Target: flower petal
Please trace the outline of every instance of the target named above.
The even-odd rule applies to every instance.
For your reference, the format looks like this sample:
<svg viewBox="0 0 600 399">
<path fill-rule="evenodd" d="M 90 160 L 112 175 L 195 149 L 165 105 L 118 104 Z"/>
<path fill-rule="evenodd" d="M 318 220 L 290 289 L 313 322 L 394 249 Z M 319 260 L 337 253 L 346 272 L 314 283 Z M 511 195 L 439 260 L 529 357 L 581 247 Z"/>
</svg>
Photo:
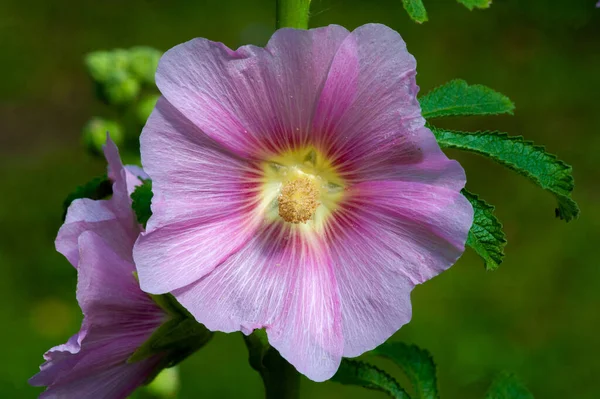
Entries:
<svg viewBox="0 0 600 399">
<path fill-rule="evenodd" d="M 190 122 L 165 99 L 160 98 L 141 135 L 141 147 L 144 169 L 153 180 L 152 216 L 148 222 L 146 232 L 141 235 L 134 248 L 134 256 L 142 290 L 152 293 L 161 294 L 185 286 L 199 279 L 248 241 L 258 222 L 259 181 L 256 167 L 232 154 L 206 135 Z"/>
<path fill-rule="evenodd" d="M 71 398 L 125 399 L 138 387 L 143 384 L 156 369 L 161 361 L 161 357 L 153 357 L 146 360 L 134 363 L 127 363 L 127 359 L 135 348 L 120 341 L 111 341 L 104 340 L 101 344 L 90 345 L 81 352 L 73 355 L 68 359 L 69 365 L 65 364 L 70 369 L 55 379 L 40 378 L 41 373 L 31 378 L 30 383 L 35 386 L 48 386 L 47 390 L 41 394 L 40 398 L 50 399 Z"/>
<path fill-rule="evenodd" d="M 108 176 L 113 182 L 113 194 L 109 200 L 77 199 L 69 206 L 64 224 L 60 228 L 55 243 L 57 251 L 63 254 L 73 266 L 78 267 L 79 258 L 78 241 L 80 234 L 86 231 L 93 231 L 102 236 L 111 247 L 119 252 L 122 257 L 131 259 L 131 249 L 139 233 L 139 227 L 136 222 L 131 208 L 130 192 L 128 186 L 132 187 L 142 182 L 135 182 L 136 177 L 126 170 L 122 165 L 117 147 L 108 136 L 104 150 L 108 165 Z"/>
<path fill-rule="evenodd" d="M 244 46 L 235 51 L 228 49 L 225 45 L 204 39 L 195 39 L 177 46 L 166 52 L 160 61 L 156 76 L 157 85 L 163 95 L 195 125 L 215 140 L 242 155 L 255 155 L 284 148 L 291 145 L 306 142 L 309 136 L 313 112 L 333 56 L 344 38 L 350 33 L 341 26 L 332 25 L 327 27 L 307 30 L 281 29 L 275 32 L 266 47 Z"/>
<path fill-rule="evenodd" d="M 453 265 L 463 252 L 467 235 L 472 222 L 473 212 L 469 202 L 458 192 L 445 188 L 417 183 L 395 182 L 366 182 L 353 187 L 343 208 L 334 217 L 326 232 L 335 266 L 335 274 L 339 289 L 343 320 L 344 356 L 357 356 L 381 344 L 411 318 L 410 293 L 413 287 L 433 277 Z"/>
<path fill-rule="evenodd" d="M 343 345 L 340 324 L 340 317 L 336 283 L 326 250 L 311 232 L 281 224 L 273 224 L 262 229 L 249 244 L 231 257 L 200 281 L 172 294 L 202 323 L 210 329 L 228 332 L 240 330 L 249 333 L 256 328 L 266 327 L 270 343 L 293 365 L 302 373 L 316 381 L 322 381 L 331 377 L 339 366 Z"/>
<path fill-rule="evenodd" d="M 339 173 L 349 181 L 400 179 L 423 181 L 446 181 L 449 174 L 453 181 L 461 177 L 462 169 L 457 165 L 450 164 L 439 148 L 431 132 L 423 127 L 424 123 L 417 97 L 418 88 L 416 84 L 416 62 L 398 33 L 383 25 L 367 24 L 356 29 L 344 41 L 335 55 L 315 113 L 313 128 L 315 138 L 337 167 Z"/>
<path fill-rule="evenodd" d="M 77 287 L 77 299 L 85 317 L 84 324 L 96 327 L 103 327 L 103 333 L 108 335 L 115 330 L 115 337 L 124 337 L 133 330 L 136 335 L 143 331 L 144 327 L 151 333 L 165 318 L 165 314 L 139 286 L 135 276 L 135 267 L 131 260 L 124 259 L 100 235 L 88 230 L 80 235 L 79 240 L 80 256 Z"/>
<path fill-rule="evenodd" d="M 40 397 L 49 398 L 77 397 L 112 398 L 125 398 L 154 372 L 162 360 L 162 356 L 154 356 L 140 362 L 128 363 L 129 358 L 151 335 L 167 317 L 164 311 L 153 302 L 148 295 L 140 290 L 134 276 L 134 265 L 120 256 L 101 236 L 90 230 L 80 234 L 78 241 L 80 252 L 78 275 L 77 298 L 85 316 L 81 330 L 65 344 L 52 349 L 45 354 L 46 362 L 40 368 L 40 372 L 29 380 L 32 385 L 49 387 Z"/>
</svg>

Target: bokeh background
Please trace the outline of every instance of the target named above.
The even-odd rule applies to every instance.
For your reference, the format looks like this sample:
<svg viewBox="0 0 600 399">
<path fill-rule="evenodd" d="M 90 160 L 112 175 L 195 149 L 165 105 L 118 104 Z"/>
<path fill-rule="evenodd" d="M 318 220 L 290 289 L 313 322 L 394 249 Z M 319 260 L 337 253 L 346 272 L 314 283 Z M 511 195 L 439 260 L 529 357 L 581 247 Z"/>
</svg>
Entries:
<svg viewBox="0 0 600 399">
<path fill-rule="evenodd" d="M 600 269 L 597 256 L 600 225 L 599 145 L 600 141 L 600 13 L 592 0 L 496 0 L 490 9 L 471 12 L 452 0 L 425 0 L 431 21 L 419 26 L 408 19 L 400 0 L 313 0 L 311 26 L 335 23 L 351 28 L 370 22 L 385 23 L 400 32 L 418 61 L 418 82 L 424 92 L 455 77 L 489 86 L 509 96 L 517 106 L 514 116 L 454 119 L 437 124 L 465 130 L 496 129 L 533 140 L 573 165 L 576 182 L 574 197 L 581 205 L 582 217 L 568 224 L 554 218 L 554 198 L 521 177 L 478 156 L 450 153 L 466 166 L 469 188 L 496 206 L 509 240 L 505 261 L 496 272 L 485 272 L 481 260 L 469 249 L 458 263 L 448 271 L 413 290 L 413 320 L 393 337 L 429 349 L 437 362 L 441 398 L 481 398 L 494 375 L 501 370 L 514 371 L 538 398 L 600 398 Z M 164 50 L 196 36 L 206 37 L 234 47 L 247 43 L 264 44 L 274 29 L 274 1 L 270 0 L 132 0 L 82 1 L 60 0 L 0 0 L 0 339 L 3 345 L 0 366 L 0 398 L 34 398 L 41 390 L 27 386 L 27 379 L 36 372 L 45 350 L 64 341 L 77 330 L 82 317 L 75 301 L 76 272 L 54 248 L 53 241 L 61 223 L 62 201 L 73 188 L 104 172 L 104 161 L 86 153 L 81 143 L 81 128 L 91 116 L 110 113 L 95 97 L 94 88 L 82 62 L 86 52 L 145 44 Z M 263 390 L 259 377 L 247 364 L 245 347 L 239 334 L 218 334 L 211 344 L 182 364 L 181 398 L 261 398 Z M 319 384 L 303 379 L 303 398 L 385 398 L 383 394 L 327 382 Z M 376 362 L 398 376 L 390 363 Z"/>
</svg>

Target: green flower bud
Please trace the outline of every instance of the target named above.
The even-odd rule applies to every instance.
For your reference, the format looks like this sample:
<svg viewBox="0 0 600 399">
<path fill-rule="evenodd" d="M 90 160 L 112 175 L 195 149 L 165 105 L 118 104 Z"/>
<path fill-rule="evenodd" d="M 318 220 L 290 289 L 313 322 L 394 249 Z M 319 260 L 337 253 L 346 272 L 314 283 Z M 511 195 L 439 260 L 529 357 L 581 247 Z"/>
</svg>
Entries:
<svg viewBox="0 0 600 399">
<path fill-rule="evenodd" d="M 85 58 L 85 63 L 90 74 L 95 81 L 99 83 L 104 83 L 114 78 L 114 76 L 127 71 L 130 63 L 129 54 L 126 50 L 120 49 L 116 49 L 111 51 L 97 51 L 87 54 Z"/>
<path fill-rule="evenodd" d="M 129 62 L 130 60 L 129 68 L 130 72 L 144 84 L 154 85 L 154 78 L 160 57 L 162 56 L 162 52 L 156 49 L 149 47 L 139 46 L 141 47 L 134 47 L 129 50 Z"/>
<path fill-rule="evenodd" d="M 151 94 L 141 99 L 137 106 L 136 110 L 136 114 L 139 122 L 143 125 L 145 124 L 147 120 L 154 108 L 160 96 L 159 94 Z"/>
<path fill-rule="evenodd" d="M 85 63 L 89 73 L 95 81 L 99 82 L 103 82 L 107 80 L 110 76 L 112 72 L 112 57 L 110 52 L 104 51 L 98 51 L 87 54 L 85 58 Z"/>
<path fill-rule="evenodd" d="M 130 68 L 131 60 L 130 55 L 128 51 L 124 49 L 114 49 L 111 53 L 112 60 L 113 66 L 113 70 L 116 72 L 126 71 Z"/>
<path fill-rule="evenodd" d="M 87 150 L 92 153 L 98 155 L 103 154 L 103 146 L 106 142 L 107 133 L 109 133 L 111 138 L 118 147 L 123 141 L 123 129 L 117 122 L 96 117 L 94 117 L 83 127 L 83 142 Z"/>
<path fill-rule="evenodd" d="M 135 78 L 126 72 L 120 70 L 119 73 L 112 75 L 108 81 L 106 81 L 104 88 L 104 92 L 107 102 L 114 105 L 123 105 L 131 102 L 136 98 L 140 91 L 140 84 Z"/>
</svg>

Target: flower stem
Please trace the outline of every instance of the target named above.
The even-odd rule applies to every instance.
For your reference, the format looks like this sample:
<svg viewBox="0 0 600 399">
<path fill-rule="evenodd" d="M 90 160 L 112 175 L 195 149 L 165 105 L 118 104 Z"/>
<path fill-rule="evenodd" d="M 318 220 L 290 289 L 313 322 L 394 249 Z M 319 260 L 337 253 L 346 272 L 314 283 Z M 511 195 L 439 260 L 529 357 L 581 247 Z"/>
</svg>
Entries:
<svg viewBox="0 0 600 399">
<path fill-rule="evenodd" d="M 287 27 L 301 29 L 308 29 L 309 13 L 310 4 L 311 0 L 276 0 L 276 29 Z"/>
<path fill-rule="evenodd" d="M 257 330 L 249 336 L 244 336 L 245 342 L 249 352 L 249 360 L 250 364 L 260 375 L 264 383 L 266 399 L 299 399 L 300 376 L 293 366 L 283 359 L 277 350 L 270 346 L 267 340 L 266 333 L 262 330 Z"/>
</svg>

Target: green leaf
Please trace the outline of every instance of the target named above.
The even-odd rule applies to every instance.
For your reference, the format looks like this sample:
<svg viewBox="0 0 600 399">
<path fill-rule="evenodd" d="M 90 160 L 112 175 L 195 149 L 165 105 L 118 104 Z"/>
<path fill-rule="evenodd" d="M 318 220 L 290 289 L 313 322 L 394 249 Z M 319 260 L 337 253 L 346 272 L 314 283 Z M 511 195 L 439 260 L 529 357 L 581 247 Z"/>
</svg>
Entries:
<svg viewBox="0 0 600 399">
<path fill-rule="evenodd" d="M 403 0 L 403 4 L 405 9 L 409 15 L 411 19 L 418 23 L 422 23 L 428 20 L 427 12 L 423 4 L 422 0 Z"/>
<path fill-rule="evenodd" d="M 410 399 L 410 397 L 404 389 L 399 384 L 395 379 L 383 371 L 374 366 L 364 362 L 347 359 L 343 359 L 338 370 L 331 380 L 346 385 L 356 385 L 375 390 L 387 393 L 391 397 L 397 399 Z"/>
<path fill-rule="evenodd" d="M 422 110 L 422 114 L 426 119 L 449 116 L 488 115 L 502 114 L 505 113 L 512 114 L 514 109 L 514 104 L 504 95 L 482 85 L 468 85 L 464 80 L 456 79 L 432 90 L 428 93 L 419 99 Z"/>
<path fill-rule="evenodd" d="M 557 217 L 569 221 L 579 216 L 578 204 L 570 197 L 574 187 L 574 182 L 571 166 L 557 159 L 555 155 L 547 153 L 543 146 L 538 146 L 529 141 L 525 141 L 522 136 L 509 136 L 505 133 L 495 132 L 480 132 L 472 133 L 446 130 L 430 127 L 441 147 L 458 149 L 473 152 L 486 156 L 528 178 L 539 186 L 553 194 L 559 203 L 555 213 Z"/>
<path fill-rule="evenodd" d="M 414 345 L 409 345 L 399 342 L 387 342 L 374 349 L 371 353 L 390 359 L 402 369 L 413 386 L 416 398 L 419 399 L 436 399 L 439 397 L 438 393 L 436 375 L 436 367 L 432 358 L 429 352 Z"/>
<path fill-rule="evenodd" d="M 467 245 L 474 249 L 477 254 L 483 258 L 487 270 L 496 270 L 503 260 L 504 254 L 504 248 L 507 241 L 504 233 L 502 229 L 502 225 L 493 213 L 494 207 L 481 199 L 475 194 L 463 189 L 462 194 L 469 200 L 473 207 L 474 211 L 474 217 L 473 224 L 469 232 L 467 240 Z"/>
<path fill-rule="evenodd" d="M 201 324 L 192 318 L 184 317 L 175 317 L 162 324 L 131 356 L 128 360 L 129 363 L 137 362 L 158 354 L 166 354 L 165 367 L 171 367 L 183 360 L 206 344 L 212 337 L 213 333 Z"/>
<path fill-rule="evenodd" d="M 534 396 L 527 389 L 513 374 L 507 373 L 501 373 L 494 381 L 486 394 L 485 399 L 534 399 Z"/>
<path fill-rule="evenodd" d="M 193 316 L 175 299 L 173 295 L 169 294 L 164 294 L 158 295 L 152 294 L 148 294 L 156 304 L 168 314 L 176 318 L 193 318 Z M 137 271 L 135 275 L 137 281 Z"/>
<path fill-rule="evenodd" d="M 491 5 L 492 1 L 493 0 L 456 0 L 460 3 L 464 5 L 470 10 L 473 10 L 473 8 L 479 8 L 484 9 L 482 8 L 487 8 Z"/>
<path fill-rule="evenodd" d="M 87 198 L 95 200 L 100 200 L 112 195 L 112 183 L 106 175 L 99 177 L 97 177 L 83 185 L 76 188 L 75 191 L 68 195 L 63 204 L 63 221 L 65 218 L 69 207 L 74 200 L 82 198 Z"/>
<path fill-rule="evenodd" d="M 147 222 L 152 215 L 151 206 L 151 201 L 153 197 L 152 186 L 152 181 L 149 179 L 145 179 L 142 184 L 137 187 L 131 195 L 132 203 L 132 207 L 136 215 L 138 223 L 139 223 L 145 227 Z"/>
</svg>

